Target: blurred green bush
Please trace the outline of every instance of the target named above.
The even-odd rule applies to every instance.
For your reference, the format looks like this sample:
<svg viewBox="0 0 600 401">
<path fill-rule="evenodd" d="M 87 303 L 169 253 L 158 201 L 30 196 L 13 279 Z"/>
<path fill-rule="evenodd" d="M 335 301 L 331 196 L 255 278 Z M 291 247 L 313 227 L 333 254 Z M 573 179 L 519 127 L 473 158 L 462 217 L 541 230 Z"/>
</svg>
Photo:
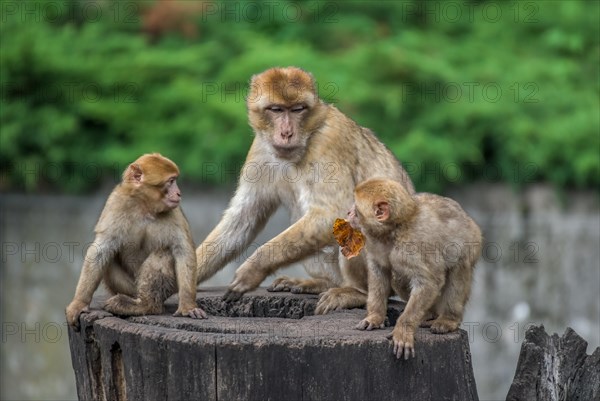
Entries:
<svg viewBox="0 0 600 401">
<path fill-rule="evenodd" d="M 141 31 L 141 14 L 152 2 L 30 1 L 27 10 L 18 2 L 2 2 L 0 69 L 1 188 L 16 190 L 56 189 L 76 192 L 96 188 L 100 173 L 116 175 L 142 152 L 158 151 L 178 162 L 186 179 L 208 185 L 233 181 L 252 139 L 243 98 L 250 75 L 273 66 L 297 65 L 314 73 L 322 97 L 363 125 L 371 128 L 406 165 L 419 190 L 441 191 L 447 184 L 483 179 L 508 182 L 517 186 L 534 181 L 550 181 L 560 187 L 598 187 L 600 176 L 599 66 L 600 62 L 598 2 L 573 1 L 473 2 L 398 1 L 392 2 L 206 2 L 204 11 L 193 15 L 199 34 L 191 39 L 172 31 L 151 44 Z"/>
</svg>

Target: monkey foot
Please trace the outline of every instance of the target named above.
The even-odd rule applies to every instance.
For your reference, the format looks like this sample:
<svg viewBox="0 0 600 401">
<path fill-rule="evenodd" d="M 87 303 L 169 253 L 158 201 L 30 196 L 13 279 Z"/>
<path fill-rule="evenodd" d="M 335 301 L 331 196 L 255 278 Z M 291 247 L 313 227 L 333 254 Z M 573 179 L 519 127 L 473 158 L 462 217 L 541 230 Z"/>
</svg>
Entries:
<svg viewBox="0 0 600 401">
<path fill-rule="evenodd" d="M 348 309 L 362 307 L 366 304 L 367 295 L 351 287 L 343 287 L 341 288 L 332 288 L 321 294 L 315 310 L 315 314 L 326 314 L 333 311 L 341 309 Z"/>
<path fill-rule="evenodd" d="M 132 308 L 139 306 L 141 300 L 132 298 L 123 294 L 117 294 L 108 299 L 103 305 L 103 309 L 113 314 L 118 315 L 126 315 L 130 314 Z"/>
<path fill-rule="evenodd" d="M 374 329 L 383 329 L 385 326 L 385 319 L 371 318 L 367 317 L 360 322 L 355 326 L 355 329 L 361 330 L 365 330 L 370 331 Z"/>
<path fill-rule="evenodd" d="M 294 293 L 317 294 L 321 293 L 329 288 L 329 281 L 322 279 L 297 279 L 284 276 L 276 279 L 273 282 L 266 290 L 270 292 L 290 292 Z"/>
<path fill-rule="evenodd" d="M 162 305 L 156 305 L 152 306 L 138 298 L 132 298 L 123 294 L 117 294 L 108 299 L 104 304 L 103 309 L 115 315 L 128 316 L 133 316 L 157 314 L 162 313 Z"/>
<path fill-rule="evenodd" d="M 428 320 L 424 320 L 423 322 L 421 322 L 419 326 L 423 328 L 430 328 L 434 320 L 432 319 Z"/>
<path fill-rule="evenodd" d="M 447 319 L 438 318 L 434 320 L 431 324 L 430 331 L 435 334 L 443 334 L 454 331 L 458 329 L 459 323 L 455 321 Z"/>
<path fill-rule="evenodd" d="M 437 317 L 437 316 L 432 313 L 430 313 L 420 324 L 419 326 L 423 328 L 430 328 L 433 323 Z"/>
<path fill-rule="evenodd" d="M 187 311 L 182 311 L 179 309 L 172 315 L 175 316 L 180 316 L 189 317 L 195 319 L 206 319 L 209 317 L 208 316 L 204 310 L 198 307 L 190 309 Z"/>
</svg>

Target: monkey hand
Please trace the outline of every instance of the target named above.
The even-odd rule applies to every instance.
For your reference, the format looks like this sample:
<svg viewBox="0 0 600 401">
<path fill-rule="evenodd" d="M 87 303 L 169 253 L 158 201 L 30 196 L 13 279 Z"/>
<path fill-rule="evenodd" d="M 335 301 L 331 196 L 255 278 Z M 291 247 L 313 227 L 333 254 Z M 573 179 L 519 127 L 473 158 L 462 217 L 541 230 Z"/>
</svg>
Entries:
<svg viewBox="0 0 600 401">
<path fill-rule="evenodd" d="M 77 300 L 73 300 L 66 308 L 66 313 L 67 323 L 71 326 L 77 331 L 79 331 L 79 317 L 82 312 L 88 312 L 88 304 Z"/>
<path fill-rule="evenodd" d="M 226 290 L 228 291 L 223 295 L 222 300 L 229 303 L 230 302 L 235 302 L 239 300 L 243 295 L 243 293 L 230 290 Z"/>
<path fill-rule="evenodd" d="M 393 352 L 397 359 L 400 359 L 404 353 L 404 359 L 407 360 L 410 356 L 415 357 L 414 340 L 414 332 L 410 330 L 402 325 L 397 324 L 393 331 L 386 337 L 393 340 Z"/>
<path fill-rule="evenodd" d="M 231 302 L 239 300 L 243 294 L 254 289 L 260 285 L 260 284 L 266 277 L 259 269 L 253 268 L 253 266 L 249 264 L 242 265 L 236 272 L 235 276 L 226 293 L 222 298 L 227 302 Z"/>
<path fill-rule="evenodd" d="M 369 331 L 375 329 L 380 329 L 384 328 L 385 324 L 385 318 L 381 316 L 377 315 L 369 315 L 354 327 L 359 330 L 365 330 Z"/>
<path fill-rule="evenodd" d="M 194 305 L 188 307 L 180 305 L 176 311 L 172 316 L 186 316 L 195 319 L 206 319 L 209 317 L 204 310 Z"/>
</svg>

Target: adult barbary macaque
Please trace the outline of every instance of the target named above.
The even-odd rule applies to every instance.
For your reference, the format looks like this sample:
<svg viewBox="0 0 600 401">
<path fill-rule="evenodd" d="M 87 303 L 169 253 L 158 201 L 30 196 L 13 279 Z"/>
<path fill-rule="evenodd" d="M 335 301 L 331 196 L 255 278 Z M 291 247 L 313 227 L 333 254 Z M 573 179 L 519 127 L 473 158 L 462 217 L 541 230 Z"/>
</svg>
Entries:
<svg viewBox="0 0 600 401">
<path fill-rule="evenodd" d="M 408 302 L 390 335 L 394 344 L 394 353 L 399 359 L 403 353 L 405 359 L 414 354 L 414 335 L 418 325 L 429 326 L 432 333 L 444 333 L 456 330 L 462 321 L 464 309 L 470 295 L 473 272 L 481 251 L 482 241 L 481 231 L 477 225 L 464 211 L 459 204 L 451 199 L 427 193 L 410 195 L 400 183 L 387 179 L 371 179 L 358 185 L 355 190 L 355 204 L 349 213 L 350 224 L 362 231 L 366 238 L 364 251 L 366 255 L 368 268 L 368 286 L 367 317 L 358 324 L 357 329 L 383 328 L 387 310 L 387 300 L 392 287 Z"/>
<path fill-rule="evenodd" d="M 197 249 L 199 282 L 208 279 L 245 250 L 263 227 L 273 212 L 281 205 L 290 211 L 292 223 L 289 228 L 257 249 L 238 269 L 226 295 L 225 300 L 237 300 L 242 294 L 255 288 L 269 275 L 290 263 L 302 261 L 311 278 L 306 280 L 283 277 L 277 278 L 269 289 L 273 291 L 288 291 L 308 293 L 318 293 L 343 284 L 343 280 L 331 227 L 336 217 L 349 208 L 353 201 L 353 189 L 356 184 L 375 175 L 386 176 L 403 183 L 409 192 L 413 192 L 413 186 L 407 174 L 389 150 L 367 129 L 359 126 L 333 106 L 325 103 L 318 97 L 313 77 L 301 69 L 290 67 L 270 69 L 252 78 L 247 103 L 249 122 L 255 134 L 243 171 L 250 169 L 261 172 L 250 177 L 242 173 L 236 192 L 218 225 Z M 363 291 L 348 287 L 350 293 L 360 299 L 349 297 L 342 303 L 339 297 L 330 297 L 336 307 L 366 302 L 366 272 L 363 264 Z"/>
<path fill-rule="evenodd" d="M 188 223 L 179 206 L 181 194 L 176 181 L 180 172 L 175 163 L 159 154 L 144 154 L 129 166 L 123 174 L 122 181 L 111 193 L 95 228 L 96 236 L 86 255 L 74 298 L 66 310 L 67 322 L 77 328 L 80 313 L 87 310 L 96 289 L 102 280 L 111 296 L 104 305 L 105 310 L 118 315 L 140 315 L 161 313 L 166 299 L 178 291 L 179 305 L 175 315 L 196 318 L 207 318 L 205 312 L 197 306 L 195 299 L 196 293 L 196 263 L 193 239 Z"/>
</svg>

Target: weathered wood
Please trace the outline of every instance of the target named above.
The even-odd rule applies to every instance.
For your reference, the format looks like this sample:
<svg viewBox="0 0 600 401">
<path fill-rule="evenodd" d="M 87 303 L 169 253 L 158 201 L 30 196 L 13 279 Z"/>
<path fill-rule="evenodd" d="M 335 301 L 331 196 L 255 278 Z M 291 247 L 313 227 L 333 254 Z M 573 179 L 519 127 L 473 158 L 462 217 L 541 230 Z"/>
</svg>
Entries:
<svg viewBox="0 0 600 401">
<path fill-rule="evenodd" d="M 561 338 L 556 334 L 549 336 L 545 331 L 543 326 L 532 326 L 527 331 L 523 342 L 514 380 L 507 396 L 507 401 L 563 401 L 578 400 L 585 401 L 600 400 L 600 346 L 590 355 L 586 355 L 587 342 L 569 327 Z"/>
<path fill-rule="evenodd" d="M 70 345 L 79 398 L 83 400 L 372 400 L 478 401 L 471 363 L 468 338 L 464 330 L 442 335 L 431 334 L 428 329 L 419 329 L 416 338 L 416 358 L 407 361 L 395 359 L 385 336 L 392 328 L 367 332 L 353 329 L 366 312 L 358 309 L 337 312 L 324 316 L 312 316 L 318 296 L 286 293 L 269 293 L 261 289 L 244 296 L 239 302 L 228 304 L 221 302 L 222 288 L 198 292 L 198 304 L 211 314 L 207 321 L 170 316 L 176 310 L 177 298 L 168 299 L 165 315 L 121 318 L 97 309 L 80 317 L 81 332 L 69 331 Z M 391 302 L 387 314 L 392 325 L 405 307 L 402 302 Z"/>
</svg>

